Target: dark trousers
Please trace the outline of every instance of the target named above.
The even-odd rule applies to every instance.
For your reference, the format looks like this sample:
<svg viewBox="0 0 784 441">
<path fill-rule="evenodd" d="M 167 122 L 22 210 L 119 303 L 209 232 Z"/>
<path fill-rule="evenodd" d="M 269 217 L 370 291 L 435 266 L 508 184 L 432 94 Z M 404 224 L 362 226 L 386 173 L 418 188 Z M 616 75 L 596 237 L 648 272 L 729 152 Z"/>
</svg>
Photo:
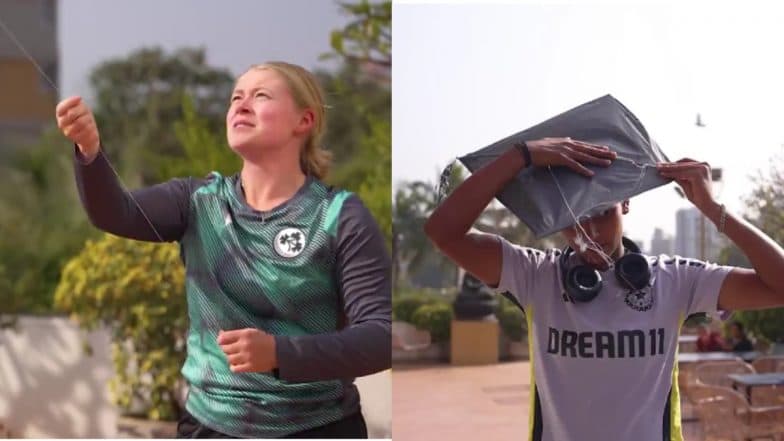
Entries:
<svg viewBox="0 0 784 441">
<path fill-rule="evenodd" d="M 367 428 L 361 412 L 357 413 L 336 422 L 282 437 L 283 438 L 312 438 L 335 439 L 368 439 Z M 178 422 L 177 433 L 177 438 L 236 438 L 211 429 L 205 426 L 195 419 L 190 413 L 183 409 L 183 415 Z"/>
</svg>

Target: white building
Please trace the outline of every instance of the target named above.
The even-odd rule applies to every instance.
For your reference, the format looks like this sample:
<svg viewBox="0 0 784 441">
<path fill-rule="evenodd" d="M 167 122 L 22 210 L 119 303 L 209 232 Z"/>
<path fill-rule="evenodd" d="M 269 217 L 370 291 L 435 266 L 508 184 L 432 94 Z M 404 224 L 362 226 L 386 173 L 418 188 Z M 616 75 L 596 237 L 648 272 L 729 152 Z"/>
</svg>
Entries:
<svg viewBox="0 0 784 441">
<path fill-rule="evenodd" d="M 673 239 L 670 235 L 666 235 L 661 228 L 655 228 L 652 239 L 651 238 L 650 253 L 652 255 L 660 255 L 658 254 L 673 255 Z"/>
<path fill-rule="evenodd" d="M 690 208 L 681 209 L 676 212 L 676 233 L 674 251 L 675 254 L 685 257 L 706 259 L 712 261 L 716 261 L 722 248 L 724 247 L 724 241 L 715 226 L 709 219 L 705 218 L 697 208 L 692 207 Z M 703 240 L 704 244 L 705 256 L 702 255 L 701 248 Z M 702 230 L 704 227 L 704 239 L 702 237 Z"/>
</svg>

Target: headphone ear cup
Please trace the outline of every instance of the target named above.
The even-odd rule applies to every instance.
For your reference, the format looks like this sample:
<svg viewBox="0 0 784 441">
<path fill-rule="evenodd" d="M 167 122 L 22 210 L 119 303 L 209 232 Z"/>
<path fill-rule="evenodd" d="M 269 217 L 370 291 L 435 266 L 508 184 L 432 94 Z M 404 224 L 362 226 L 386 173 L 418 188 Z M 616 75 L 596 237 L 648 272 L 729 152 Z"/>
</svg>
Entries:
<svg viewBox="0 0 784 441">
<path fill-rule="evenodd" d="M 601 290 L 603 285 L 603 281 L 600 274 L 596 270 L 584 265 L 579 265 L 569 269 L 566 275 L 565 288 L 572 299 L 578 302 L 588 302 L 592 300 L 598 295 Z"/>
<path fill-rule="evenodd" d="M 650 266 L 646 258 L 640 254 L 632 252 L 625 255 L 616 262 L 615 269 L 616 276 L 620 284 L 630 289 L 641 290 L 649 285 L 651 278 L 651 271 Z"/>
</svg>

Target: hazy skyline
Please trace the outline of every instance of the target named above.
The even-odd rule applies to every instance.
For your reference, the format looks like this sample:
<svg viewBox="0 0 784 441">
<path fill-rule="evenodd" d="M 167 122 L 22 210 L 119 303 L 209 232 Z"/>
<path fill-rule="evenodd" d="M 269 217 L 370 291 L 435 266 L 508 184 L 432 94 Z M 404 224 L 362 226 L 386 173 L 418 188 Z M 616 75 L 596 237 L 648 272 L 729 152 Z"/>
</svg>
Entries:
<svg viewBox="0 0 784 441">
<path fill-rule="evenodd" d="M 744 211 L 743 197 L 751 191 L 750 175 L 767 169 L 784 142 L 779 105 L 784 100 L 783 71 L 778 59 L 784 36 L 782 11 L 760 8 L 743 10 L 711 4 L 710 8 L 697 5 L 557 5 L 507 4 L 497 5 L 432 5 L 395 3 L 393 10 L 394 59 L 393 74 L 393 184 L 406 180 L 435 180 L 437 171 L 458 155 L 466 154 L 580 104 L 610 92 L 636 114 L 672 161 L 688 156 L 725 169 L 719 197 L 735 214 Z M 671 184 L 634 198 L 625 225 L 629 236 L 649 242 L 656 226 L 673 235 L 675 231 L 675 211 L 690 204 L 677 196 Z M 695 126 L 697 112 L 707 127 Z"/>
</svg>

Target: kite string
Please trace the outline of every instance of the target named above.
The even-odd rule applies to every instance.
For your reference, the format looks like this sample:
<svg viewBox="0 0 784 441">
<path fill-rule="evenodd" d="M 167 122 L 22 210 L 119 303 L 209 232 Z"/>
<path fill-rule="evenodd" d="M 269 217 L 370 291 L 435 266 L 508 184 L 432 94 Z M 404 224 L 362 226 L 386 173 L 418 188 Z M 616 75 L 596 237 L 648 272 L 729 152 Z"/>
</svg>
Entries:
<svg viewBox="0 0 784 441">
<path fill-rule="evenodd" d="M 576 237 L 575 241 L 578 247 L 580 247 L 582 253 L 586 249 L 590 249 L 596 252 L 604 261 L 608 266 L 608 270 L 613 270 L 615 266 L 614 260 L 608 255 L 604 251 L 596 242 L 592 240 L 581 224 L 567 200 L 557 178 L 549 165 L 547 168 L 555 184 L 561 198 L 571 216 L 574 221 Z M 626 158 L 626 159 L 641 170 L 636 188 L 640 186 L 645 173 L 646 168 L 655 166 L 647 164 L 640 164 L 633 160 Z M 623 272 L 617 272 L 617 274 L 626 282 L 627 286 L 634 286 L 624 275 Z M 619 291 L 618 296 L 623 295 Z M 582 232 L 582 238 L 580 235 Z"/>
<path fill-rule="evenodd" d="M 606 254 L 602 248 L 592 240 L 581 224 L 567 200 L 563 192 L 559 182 L 552 170 L 551 166 L 546 166 L 557 188 L 559 194 L 574 222 L 575 227 L 577 245 L 581 248 L 581 252 L 587 249 L 593 249 L 603 259 L 610 269 L 614 268 L 614 262 L 610 256 Z M 582 238 L 579 234 L 582 233 Z"/>
<path fill-rule="evenodd" d="M 8 28 L 4 22 L 0 18 L 0 26 L 16 46 L 24 55 L 36 68 L 39 72 L 60 96 L 62 94 L 60 90 L 52 79 L 48 76 L 37 62 L 32 56 L 24 47 L 15 36 L 13 32 Z M 130 191 L 127 190 L 123 184 L 119 174 L 108 159 L 106 162 L 118 180 L 121 187 L 134 203 L 160 242 L 165 242 L 165 241 L 139 203 Z"/>
</svg>

